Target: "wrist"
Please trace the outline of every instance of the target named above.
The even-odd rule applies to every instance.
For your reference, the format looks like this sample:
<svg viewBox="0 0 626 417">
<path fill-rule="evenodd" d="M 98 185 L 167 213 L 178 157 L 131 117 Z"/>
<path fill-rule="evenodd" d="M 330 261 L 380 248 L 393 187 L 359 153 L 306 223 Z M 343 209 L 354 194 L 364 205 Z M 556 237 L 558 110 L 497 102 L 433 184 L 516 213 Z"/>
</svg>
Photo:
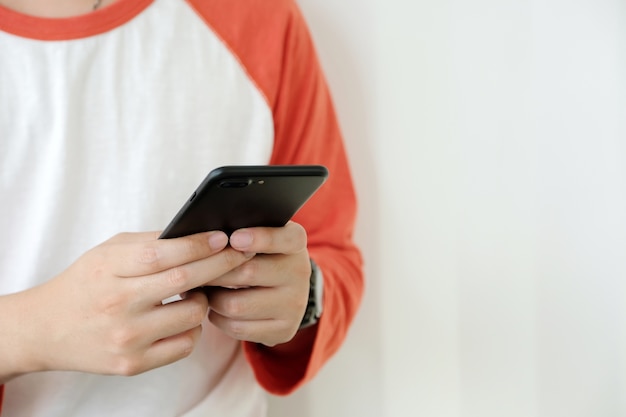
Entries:
<svg viewBox="0 0 626 417">
<path fill-rule="evenodd" d="M 38 304 L 29 298 L 31 290 L 18 293 L 0 296 L 0 333 L 4 336 L 0 337 L 0 355 L 3 359 L 0 363 L 0 385 L 14 378 L 24 374 L 39 371 L 35 357 L 31 355 L 37 342 L 36 340 L 31 343 L 32 335 L 37 333 L 33 329 L 29 311 Z"/>
</svg>

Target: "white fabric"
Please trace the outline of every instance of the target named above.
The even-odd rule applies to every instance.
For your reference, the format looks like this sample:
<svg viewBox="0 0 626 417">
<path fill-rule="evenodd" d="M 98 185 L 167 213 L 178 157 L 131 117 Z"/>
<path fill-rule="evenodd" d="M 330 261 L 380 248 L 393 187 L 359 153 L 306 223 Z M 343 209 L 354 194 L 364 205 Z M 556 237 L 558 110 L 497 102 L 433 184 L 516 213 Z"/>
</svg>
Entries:
<svg viewBox="0 0 626 417">
<path fill-rule="evenodd" d="M 37 41 L 0 33 L 0 295 L 27 289 L 53 277 L 87 250 L 121 231 L 161 230 L 211 168 L 226 164 L 267 164 L 271 155 L 273 131 L 271 110 L 230 52 L 183 0 L 158 0 L 133 20 L 116 29 L 94 37 L 69 41 Z M 203 339 L 190 358 L 136 377 L 123 378 L 61 372 L 33 374 L 8 382 L 2 417 L 69 416 L 180 416 L 191 410 L 193 416 L 262 416 L 265 402 L 238 345 L 206 322 Z"/>
</svg>

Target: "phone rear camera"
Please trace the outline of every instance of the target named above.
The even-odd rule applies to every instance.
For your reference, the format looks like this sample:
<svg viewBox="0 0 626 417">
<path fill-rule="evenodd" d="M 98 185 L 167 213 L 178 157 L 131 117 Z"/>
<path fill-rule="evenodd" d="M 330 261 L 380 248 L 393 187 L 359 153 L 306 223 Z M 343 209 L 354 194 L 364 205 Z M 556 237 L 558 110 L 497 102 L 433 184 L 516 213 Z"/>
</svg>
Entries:
<svg viewBox="0 0 626 417">
<path fill-rule="evenodd" d="M 227 180 L 221 182 L 220 185 L 221 188 L 242 188 L 246 187 L 250 184 L 250 180 Z"/>
</svg>

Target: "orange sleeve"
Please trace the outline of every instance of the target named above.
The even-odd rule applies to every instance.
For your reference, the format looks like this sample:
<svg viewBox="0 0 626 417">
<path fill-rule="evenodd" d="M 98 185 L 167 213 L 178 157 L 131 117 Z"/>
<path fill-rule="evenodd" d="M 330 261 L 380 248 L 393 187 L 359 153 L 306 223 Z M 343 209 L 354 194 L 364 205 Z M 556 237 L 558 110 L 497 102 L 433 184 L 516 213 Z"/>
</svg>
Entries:
<svg viewBox="0 0 626 417">
<path fill-rule="evenodd" d="M 363 280 L 361 255 L 353 241 L 353 231 L 356 214 L 356 197 L 340 130 L 327 86 L 306 23 L 293 0 L 190 0 L 191 4 L 238 58 L 252 80 L 263 93 L 273 113 L 275 134 L 271 164 L 321 164 L 329 168 L 329 179 L 293 219 L 307 229 L 309 253 L 321 269 L 324 277 L 324 311 L 321 319 L 310 337 L 293 339 L 289 356 L 278 355 L 275 350 L 253 343 L 244 343 L 245 352 L 260 384 L 273 394 L 288 394 L 313 377 L 342 344 L 362 298 Z"/>
</svg>

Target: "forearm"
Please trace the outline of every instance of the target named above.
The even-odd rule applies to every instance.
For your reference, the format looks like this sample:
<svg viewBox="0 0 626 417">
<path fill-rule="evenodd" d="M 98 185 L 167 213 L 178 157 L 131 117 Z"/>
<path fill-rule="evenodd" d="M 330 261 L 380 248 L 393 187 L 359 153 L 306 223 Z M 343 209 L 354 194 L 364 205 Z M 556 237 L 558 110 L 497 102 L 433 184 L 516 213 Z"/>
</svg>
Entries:
<svg viewBox="0 0 626 417">
<path fill-rule="evenodd" d="M 33 361 L 28 358 L 31 349 L 29 333 L 32 331 L 30 315 L 30 311 L 36 304 L 34 301 L 29 299 L 29 294 L 25 292 L 0 296 L 0 334 L 4 335 L 0 339 L 0 373 L 0 385 L 5 383 L 14 378 L 23 374 L 36 371 Z"/>
</svg>

